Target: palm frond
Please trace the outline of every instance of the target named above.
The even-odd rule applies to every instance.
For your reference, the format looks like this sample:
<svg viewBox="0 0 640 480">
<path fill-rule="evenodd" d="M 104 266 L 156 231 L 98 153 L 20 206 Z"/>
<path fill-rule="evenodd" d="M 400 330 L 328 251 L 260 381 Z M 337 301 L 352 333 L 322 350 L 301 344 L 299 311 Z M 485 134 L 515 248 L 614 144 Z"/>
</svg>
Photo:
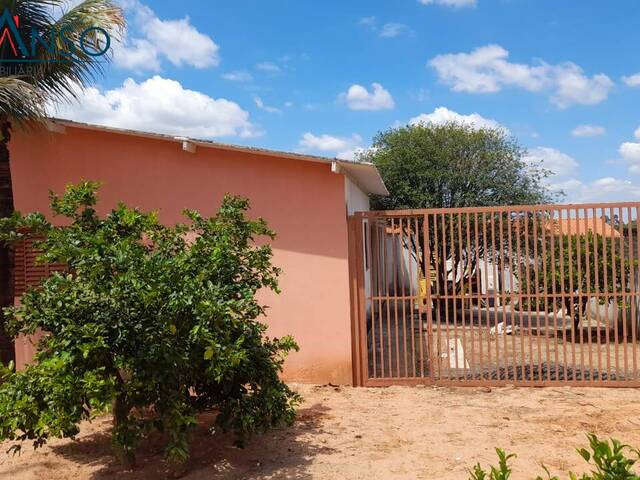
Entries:
<svg viewBox="0 0 640 480">
<path fill-rule="evenodd" d="M 40 119 L 45 115 L 44 106 L 44 99 L 39 89 L 32 84 L 16 76 L 4 76 L 0 78 L 0 117 L 11 117 L 20 124 L 26 124 L 34 120 Z"/>
<path fill-rule="evenodd" d="M 5 103 L 4 98 L 8 98 L 15 90 L 8 90 L 0 95 L 0 109 L 16 119 L 30 110 L 29 120 L 45 113 L 46 104 L 73 100 L 83 88 L 88 86 L 104 73 L 104 69 L 113 57 L 108 53 L 101 56 L 92 56 L 82 48 L 81 41 L 87 47 L 91 46 L 101 52 L 104 46 L 104 37 L 95 30 L 91 30 L 82 37 L 83 32 L 98 27 L 106 31 L 113 41 L 119 41 L 124 30 L 125 23 L 122 9 L 111 0 L 86 0 L 69 10 L 67 0 L 15 0 L 7 2 L 0 1 L 0 10 L 6 3 L 12 13 L 21 17 L 20 31 L 27 39 L 30 35 L 33 27 L 43 39 L 43 44 L 37 43 L 35 54 L 22 62 L 11 62 L 13 76 L 29 84 L 37 91 L 37 96 L 31 98 L 40 103 L 36 108 L 24 107 L 13 110 L 19 104 L 15 101 Z M 7 51 L 0 51 L 0 61 L 6 57 Z M 28 75 L 21 75 L 14 72 L 28 70 Z M 56 8 L 63 13 L 59 17 L 55 17 Z M 53 45 L 44 45 L 53 40 Z M 59 33 L 65 32 L 64 39 Z"/>
<path fill-rule="evenodd" d="M 90 28 L 97 27 L 104 29 L 115 42 L 119 40 L 125 25 L 122 10 L 110 0 L 86 0 L 64 14 L 50 26 L 51 31 L 56 32 L 64 31 L 69 33 L 65 37 L 74 44 L 72 60 L 60 53 L 70 50 L 68 45 L 63 45 L 60 36 L 54 36 L 57 43 L 54 53 L 42 48 L 40 54 L 42 59 L 48 60 L 46 66 L 41 75 L 37 77 L 37 85 L 48 96 L 58 101 L 66 101 L 74 99 L 82 88 L 93 82 L 103 74 L 105 65 L 112 59 L 110 53 L 97 57 L 87 54 L 80 44 L 84 41 L 85 45 L 91 44 L 98 50 L 102 50 L 104 39 L 95 30 L 81 39 L 81 34 Z"/>
</svg>

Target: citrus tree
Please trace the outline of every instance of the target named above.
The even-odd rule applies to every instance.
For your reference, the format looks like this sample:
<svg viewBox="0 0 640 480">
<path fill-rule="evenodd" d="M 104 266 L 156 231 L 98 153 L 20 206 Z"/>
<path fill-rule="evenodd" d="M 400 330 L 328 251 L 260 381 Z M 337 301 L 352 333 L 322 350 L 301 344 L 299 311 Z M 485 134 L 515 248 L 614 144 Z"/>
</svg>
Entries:
<svg viewBox="0 0 640 480">
<path fill-rule="evenodd" d="M 0 221 L 0 237 L 9 242 L 19 241 L 27 235 L 37 235 L 41 261 L 67 265 L 67 273 L 56 273 L 25 293 L 19 306 L 5 309 L 9 330 L 13 335 L 46 332 L 39 345 L 36 362 L 20 372 L 5 367 L 0 378 L 0 440 L 32 441 L 36 448 L 52 437 L 72 437 L 79 432 L 79 422 L 112 409 L 114 419 L 113 441 L 123 459 L 133 465 L 135 446 L 153 428 L 167 433 L 166 454 L 171 461 L 181 463 L 188 457 L 190 432 L 197 423 L 197 412 L 213 409 L 217 412 L 217 423 L 222 429 L 234 431 L 242 442 L 252 433 L 292 422 L 299 397 L 278 378 L 286 354 L 297 347 L 292 338 L 270 339 L 265 336 L 266 326 L 258 320 L 267 310 L 255 297 L 259 289 L 277 290 L 278 269 L 272 265 L 272 250 L 267 242 L 257 246 L 254 241 L 275 236 L 263 220 L 246 219 L 247 199 L 226 196 L 216 216 L 207 219 L 194 210 L 184 212 L 190 222 L 170 227 L 160 224 L 155 213 L 146 213 L 120 204 L 104 217 L 96 214 L 97 184 L 85 183 L 68 187 L 64 195 L 51 197 L 52 212 L 65 218 L 65 227 L 54 227 L 42 214 L 16 215 Z"/>
</svg>

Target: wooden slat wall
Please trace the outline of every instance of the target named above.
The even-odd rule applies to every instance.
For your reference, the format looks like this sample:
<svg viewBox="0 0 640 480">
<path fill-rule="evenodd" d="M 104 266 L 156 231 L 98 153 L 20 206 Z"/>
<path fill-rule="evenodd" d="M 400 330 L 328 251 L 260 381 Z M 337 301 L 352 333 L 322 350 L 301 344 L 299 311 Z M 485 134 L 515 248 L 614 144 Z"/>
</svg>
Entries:
<svg viewBox="0 0 640 480">
<path fill-rule="evenodd" d="M 39 263 L 35 261 L 41 252 L 34 247 L 34 243 L 38 239 L 29 239 L 19 242 L 15 247 L 14 293 L 16 297 L 20 296 L 30 287 L 38 285 L 44 279 L 52 273 L 56 271 L 64 271 L 67 267 L 62 264 L 57 264 Z"/>
</svg>

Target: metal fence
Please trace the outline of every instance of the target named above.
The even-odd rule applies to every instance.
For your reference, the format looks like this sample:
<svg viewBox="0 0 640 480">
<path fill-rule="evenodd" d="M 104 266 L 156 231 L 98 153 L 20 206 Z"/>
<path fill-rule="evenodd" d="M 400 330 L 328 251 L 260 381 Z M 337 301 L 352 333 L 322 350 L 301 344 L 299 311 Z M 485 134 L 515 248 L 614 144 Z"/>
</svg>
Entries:
<svg viewBox="0 0 640 480">
<path fill-rule="evenodd" d="M 639 300 L 638 253 L 640 245 L 637 228 L 640 203 L 556 205 L 371 212 L 360 212 L 350 219 L 351 247 L 354 382 L 359 385 L 380 385 L 431 383 L 465 385 L 568 385 L 636 386 L 640 385 Z"/>
</svg>

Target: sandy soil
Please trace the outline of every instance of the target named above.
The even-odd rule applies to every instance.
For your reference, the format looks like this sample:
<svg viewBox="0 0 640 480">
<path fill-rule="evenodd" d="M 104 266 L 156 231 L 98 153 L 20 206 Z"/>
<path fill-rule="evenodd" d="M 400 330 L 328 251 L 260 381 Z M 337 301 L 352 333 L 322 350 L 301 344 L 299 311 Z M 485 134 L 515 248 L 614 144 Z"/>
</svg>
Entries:
<svg viewBox="0 0 640 480">
<path fill-rule="evenodd" d="M 188 466 L 187 479 L 410 479 L 468 479 L 466 468 L 477 462 L 495 461 L 494 445 L 519 454 L 515 462 L 515 480 L 532 478 L 542 471 L 542 462 L 554 473 L 570 470 L 587 471 L 574 449 L 586 444 L 585 433 L 590 432 L 640 446 L 640 391 L 629 389 L 548 388 L 544 389 L 494 388 L 448 388 L 436 387 L 414 388 L 398 387 L 374 389 L 306 385 L 295 387 L 306 397 L 294 427 L 257 438 L 244 450 L 233 448 L 231 438 L 219 434 L 211 435 L 205 425 L 195 432 L 192 458 Z M 17 457 L 0 456 L 0 478 L 20 480 L 33 479 L 162 479 L 166 472 L 159 438 L 152 438 L 140 448 L 137 471 L 125 471 L 111 456 L 108 433 L 109 419 L 103 418 L 84 425 L 78 440 L 55 441 L 35 453 L 25 444 L 25 453 Z"/>
</svg>

